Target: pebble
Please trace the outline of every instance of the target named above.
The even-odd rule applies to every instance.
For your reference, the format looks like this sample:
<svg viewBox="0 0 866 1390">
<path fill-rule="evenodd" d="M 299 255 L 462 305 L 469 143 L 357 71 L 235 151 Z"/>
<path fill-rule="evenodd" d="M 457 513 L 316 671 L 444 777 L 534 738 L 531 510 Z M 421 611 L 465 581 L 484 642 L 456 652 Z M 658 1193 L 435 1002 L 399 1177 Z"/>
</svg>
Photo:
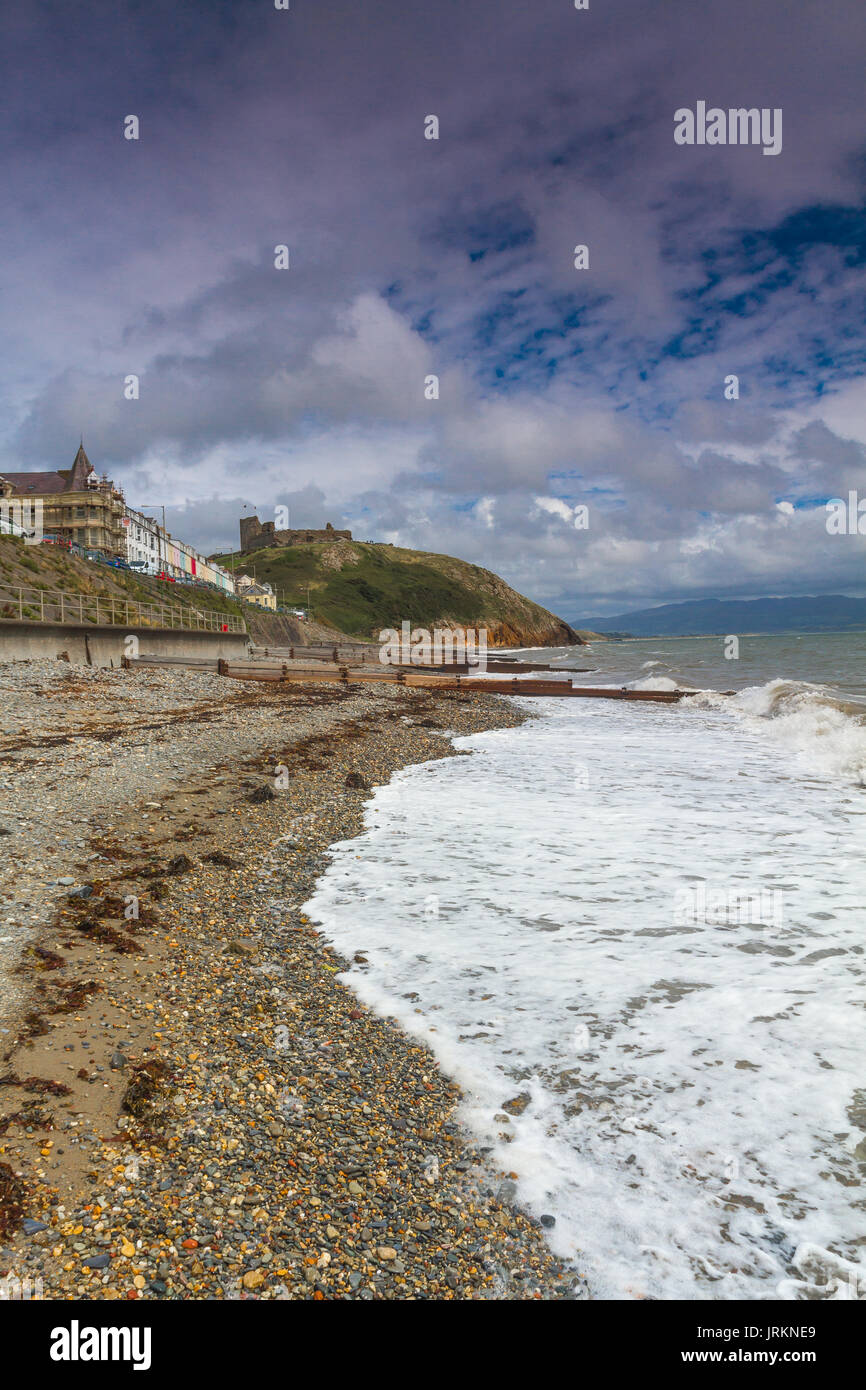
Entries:
<svg viewBox="0 0 866 1390">
<path fill-rule="evenodd" d="M 29 1236 L 45 1230 L 49 1229 L 48 1225 L 46 1222 L 31 1218 L 25 1218 L 21 1224 L 21 1228 L 24 1234 Z"/>
<path fill-rule="evenodd" d="M 99 996 L 85 1013 L 91 1061 L 116 1088 L 118 1110 L 90 1133 L 83 1126 L 67 1131 L 75 1153 L 86 1143 L 87 1175 L 61 1208 L 56 1194 L 30 1174 L 31 1207 L 51 1227 L 48 1243 L 30 1252 L 50 1298 L 103 1298 L 134 1289 L 141 1299 L 570 1299 L 583 1295 L 577 1272 L 554 1257 L 537 1226 L 510 1204 L 506 1175 L 488 1166 L 454 1119 L 460 1094 L 425 1046 L 367 1008 L 335 976 L 349 965 L 332 950 L 302 910 L 327 862 L 328 846 L 363 829 L 366 796 L 350 777 L 380 786 L 405 764 L 453 754 L 442 728 L 461 734 L 516 724 L 523 717 L 498 697 L 384 687 L 349 689 L 247 687 L 197 672 L 97 672 L 66 666 L 63 678 L 0 669 L 0 712 L 9 720 L 10 682 L 23 704 L 15 726 L 80 734 L 90 707 L 121 730 L 107 746 L 94 740 L 94 768 L 83 779 L 80 742 L 61 757 L 53 746 L 51 804 L 68 837 L 98 818 L 103 833 L 149 793 L 155 825 L 173 802 L 173 778 L 204 813 L 209 791 L 219 786 L 225 817 L 198 822 L 209 833 L 147 851 L 165 864 L 188 862 L 160 879 L 159 926 L 138 938 L 158 953 L 127 958 L 143 977 L 158 969 L 153 995 L 132 986 L 122 1000 L 126 1019 L 122 1052 L 98 1031 Z M 118 1109 L 139 1051 L 143 1038 L 165 1070 L 137 1116 Z M 146 853 L 131 842 L 92 870 L 113 892 L 148 894 L 152 879 L 113 879 Z M 46 816 L 44 767 L 16 769 L 21 812 Z M 290 768 L 289 789 L 250 802 L 251 771 L 265 778 L 279 762 Z M 51 834 L 42 828 L 29 851 L 59 878 Z M 119 1262 L 114 1294 L 101 1282 L 114 1254 Z M 65 680 L 77 681 L 85 693 L 67 700 Z M 417 728 L 418 715 L 436 715 L 436 729 Z M 142 744 L 142 724 L 158 725 Z"/>
</svg>

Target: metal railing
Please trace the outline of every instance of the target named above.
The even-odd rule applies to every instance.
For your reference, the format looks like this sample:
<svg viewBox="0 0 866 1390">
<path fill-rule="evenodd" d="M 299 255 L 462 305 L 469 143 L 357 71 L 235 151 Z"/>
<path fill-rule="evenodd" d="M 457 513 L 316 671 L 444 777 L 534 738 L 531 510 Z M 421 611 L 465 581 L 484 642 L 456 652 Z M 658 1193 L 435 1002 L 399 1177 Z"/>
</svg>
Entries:
<svg viewBox="0 0 866 1390">
<path fill-rule="evenodd" d="M 246 633 L 245 621 L 239 615 L 159 603 L 143 603 L 99 595 L 74 594 L 32 587 L 0 584 L 0 622 L 7 620 L 136 626 L 153 626 L 177 629 L 240 633 Z"/>
</svg>

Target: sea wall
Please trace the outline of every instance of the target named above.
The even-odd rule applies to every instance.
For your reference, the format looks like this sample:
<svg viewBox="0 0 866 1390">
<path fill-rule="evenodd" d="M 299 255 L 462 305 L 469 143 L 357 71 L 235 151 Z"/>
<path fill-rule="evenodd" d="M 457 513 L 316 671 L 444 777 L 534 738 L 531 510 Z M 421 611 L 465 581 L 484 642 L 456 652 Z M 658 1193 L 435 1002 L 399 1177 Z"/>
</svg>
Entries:
<svg viewBox="0 0 866 1390">
<path fill-rule="evenodd" d="M 129 635 L 138 638 L 138 655 L 241 659 L 251 651 L 248 634 L 189 631 L 140 626 L 46 623 L 22 621 L 0 622 L 0 661 L 67 658 L 72 663 L 103 667 L 120 667 L 124 644 Z"/>
</svg>

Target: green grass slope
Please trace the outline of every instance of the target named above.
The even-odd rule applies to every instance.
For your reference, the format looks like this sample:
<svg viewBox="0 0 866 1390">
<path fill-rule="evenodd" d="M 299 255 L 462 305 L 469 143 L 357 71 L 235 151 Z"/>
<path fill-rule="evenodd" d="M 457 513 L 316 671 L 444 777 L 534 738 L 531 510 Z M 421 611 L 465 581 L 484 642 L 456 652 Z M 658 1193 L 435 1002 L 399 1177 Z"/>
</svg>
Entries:
<svg viewBox="0 0 866 1390">
<path fill-rule="evenodd" d="M 86 598 L 107 597 L 144 603 L 160 603 L 178 610 L 190 609 L 246 616 L 247 605 L 212 590 L 174 584 L 112 568 L 82 559 L 68 551 L 49 545 L 27 546 L 20 538 L 0 535 L 0 619 L 17 617 L 18 609 L 12 592 L 19 586 L 33 591 L 52 590 Z M 24 617 L 36 617 L 39 610 L 38 593 L 24 594 Z"/>
</svg>

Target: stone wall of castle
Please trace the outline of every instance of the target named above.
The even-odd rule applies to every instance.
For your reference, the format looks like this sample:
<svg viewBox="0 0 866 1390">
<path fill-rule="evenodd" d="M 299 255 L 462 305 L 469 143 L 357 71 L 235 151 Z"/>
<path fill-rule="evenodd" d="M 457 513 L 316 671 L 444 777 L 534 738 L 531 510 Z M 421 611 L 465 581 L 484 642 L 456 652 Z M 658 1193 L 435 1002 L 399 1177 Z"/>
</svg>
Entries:
<svg viewBox="0 0 866 1390">
<path fill-rule="evenodd" d="M 352 533 L 348 530 L 335 530 L 329 522 L 324 530 L 303 529 L 283 530 L 276 531 L 274 522 L 261 523 L 257 516 L 240 518 L 240 550 L 246 552 L 270 546 L 289 546 L 307 543 L 325 542 L 339 540 L 352 540 Z"/>
</svg>

